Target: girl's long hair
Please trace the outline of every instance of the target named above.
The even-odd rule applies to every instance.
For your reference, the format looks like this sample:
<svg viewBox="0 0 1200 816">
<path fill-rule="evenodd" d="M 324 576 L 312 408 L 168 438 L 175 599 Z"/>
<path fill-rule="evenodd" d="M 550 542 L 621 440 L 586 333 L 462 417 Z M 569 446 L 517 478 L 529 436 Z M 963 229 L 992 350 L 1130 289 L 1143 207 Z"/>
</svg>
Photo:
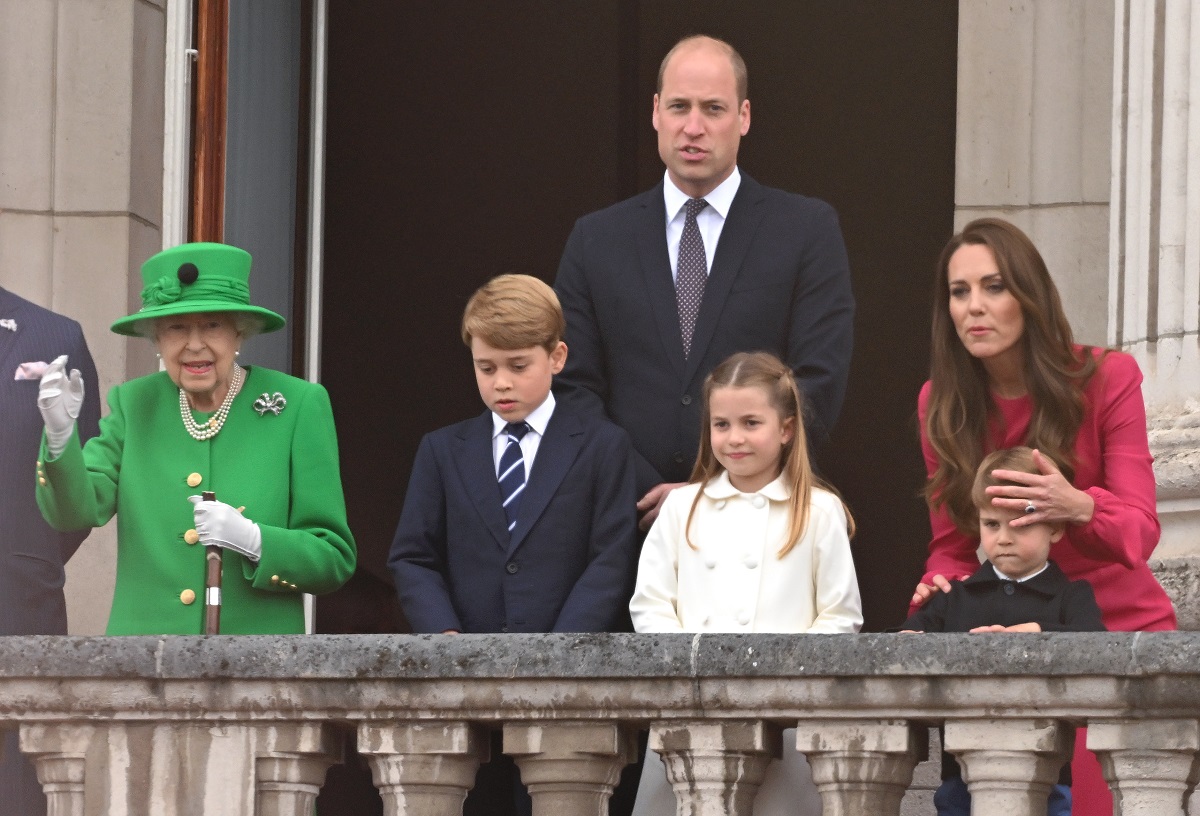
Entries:
<svg viewBox="0 0 1200 816">
<path fill-rule="evenodd" d="M 1025 386 L 1034 408 L 1024 442 L 1060 464 L 1068 482 L 1074 478 L 1074 443 L 1085 412 L 1084 390 L 1098 364 L 1090 346 L 1078 354 L 1059 295 L 1043 259 L 1030 239 L 1012 223 L 996 218 L 980 218 L 969 223 L 946 244 L 937 263 L 933 299 L 930 388 L 924 431 L 938 458 L 938 467 L 924 487 L 924 496 L 932 508 L 944 507 L 951 520 L 964 535 L 978 535 L 977 517 L 970 493 L 977 468 L 986 453 L 988 424 L 1000 418 L 982 362 L 967 352 L 949 312 L 948 266 L 952 255 L 963 245 L 985 245 L 994 256 L 1003 283 L 1020 304 L 1025 329 L 1021 339 Z"/>
<path fill-rule="evenodd" d="M 788 534 L 777 555 L 781 559 L 795 546 L 807 527 L 813 486 L 819 487 L 838 496 L 836 491 L 813 473 L 809 459 L 804 427 L 801 420 L 803 402 L 792 371 L 776 357 L 766 352 L 736 353 L 724 361 L 709 374 L 704 383 L 699 455 L 688 482 L 702 485 L 725 470 L 716 458 L 711 441 L 711 394 L 716 389 L 726 387 L 744 388 L 755 387 L 764 389 L 773 408 L 778 411 L 781 422 L 791 420 L 793 431 L 791 440 L 781 449 L 781 471 L 790 490 Z M 691 549 L 696 549 L 690 538 L 691 524 L 702 493 L 702 489 L 697 492 L 690 509 L 685 527 L 685 539 Z M 854 534 L 854 523 L 848 508 L 845 509 L 849 536 Z"/>
</svg>

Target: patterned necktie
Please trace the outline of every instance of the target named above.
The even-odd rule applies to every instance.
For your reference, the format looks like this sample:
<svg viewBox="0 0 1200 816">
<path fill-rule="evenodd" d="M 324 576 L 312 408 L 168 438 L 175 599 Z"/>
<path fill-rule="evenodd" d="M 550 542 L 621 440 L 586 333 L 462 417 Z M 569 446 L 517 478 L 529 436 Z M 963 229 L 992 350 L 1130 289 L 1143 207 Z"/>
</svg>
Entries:
<svg viewBox="0 0 1200 816">
<path fill-rule="evenodd" d="M 708 275 L 705 247 L 698 227 L 697 216 L 707 205 L 706 200 L 693 198 L 686 202 L 686 215 L 679 248 L 676 278 L 677 305 L 685 358 L 689 355 L 697 316 L 700 308 Z"/>
<path fill-rule="evenodd" d="M 508 423 L 505 430 L 508 436 L 508 443 L 500 458 L 498 479 L 504 508 L 508 522 L 508 531 L 511 533 L 515 526 L 521 497 L 526 483 L 526 476 L 522 451 L 520 441 L 531 428 L 526 422 Z"/>
</svg>

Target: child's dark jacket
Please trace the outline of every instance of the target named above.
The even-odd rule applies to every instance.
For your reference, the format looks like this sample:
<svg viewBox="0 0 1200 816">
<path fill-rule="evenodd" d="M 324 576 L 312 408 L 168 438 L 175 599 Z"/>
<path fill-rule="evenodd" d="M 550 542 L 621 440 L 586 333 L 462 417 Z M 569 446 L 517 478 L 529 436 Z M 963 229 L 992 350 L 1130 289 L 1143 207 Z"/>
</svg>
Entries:
<svg viewBox="0 0 1200 816">
<path fill-rule="evenodd" d="M 1090 584 L 1085 580 L 1070 581 L 1052 560 L 1042 573 L 1022 583 L 999 578 L 991 563 L 985 561 L 975 573 L 964 581 L 953 581 L 950 592 L 939 592 L 904 622 L 902 629 L 929 632 L 966 632 L 978 626 L 997 625 L 1009 626 L 1031 622 L 1039 623 L 1043 631 L 1105 631 L 1105 627 Z M 952 756 L 943 751 L 942 778 L 952 778 L 960 775 L 960 769 Z M 1059 783 L 1070 785 L 1070 764 L 1064 766 Z"/>
<path fill-rule="evenodd" d="M 990 562 L 984 562 L 976 573 L 962 582 L 954 581 L 950 592 L 937 594 L 923 607 L 907 619 L 901 628 L 929 632 L 966 632 L 975 627 L 990 625 L 1009 626 L 1036 621 L 1044 631 L 1104 631 L 1105 627 L 1091 587 L 1086 581 L 1070 581 L 1051 560 L 1043 572 L 1035 577 L 1020 583 L 999 578 Z"/>
</svg>

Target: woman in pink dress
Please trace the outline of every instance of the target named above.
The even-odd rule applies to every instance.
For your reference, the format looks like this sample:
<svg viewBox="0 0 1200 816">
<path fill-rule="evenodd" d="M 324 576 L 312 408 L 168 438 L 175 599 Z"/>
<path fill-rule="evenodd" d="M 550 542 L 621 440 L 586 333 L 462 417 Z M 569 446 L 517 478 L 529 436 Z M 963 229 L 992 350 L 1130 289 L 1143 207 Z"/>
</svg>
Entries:
<svg viewBox="0 0 1200 816">
<path fill-rule="evenodd" d="M 912 609 L 977 569 L 978 528 L 970 493 L 975 468 L 989 451 L 1025 444 L 1037 450 L 1040 476 L 1006 471 L 1000 477 L 1018 486 L 989 488 L 995 506 L 1025 510 L 1028 523 L 1063 522 L 1068 529 L 1050 555 L 1071 580 L 1087 579 L 1092 585 L 1108 629 L 1118 631 L 1175 630 L 1174 607 L 1146 564 L 1160 535 L 1139 367 L 1129 354 L 1075 344 L 1055 286 L 1036 247 L 1020 229 L 1001 219 L 981 218 L 970 223 L 945 246 L 938 263 L 932 324 L 931 376 L 918 397 L 921 438 L 929 478 L 925 487 L 933 535 L 923 577 L 912 599 Z M 1075 746 L 1074 815 L 1112 814 L 1112 800 L 1093 755 L 1085 750 L 1082 730 Z"/>
</svg>

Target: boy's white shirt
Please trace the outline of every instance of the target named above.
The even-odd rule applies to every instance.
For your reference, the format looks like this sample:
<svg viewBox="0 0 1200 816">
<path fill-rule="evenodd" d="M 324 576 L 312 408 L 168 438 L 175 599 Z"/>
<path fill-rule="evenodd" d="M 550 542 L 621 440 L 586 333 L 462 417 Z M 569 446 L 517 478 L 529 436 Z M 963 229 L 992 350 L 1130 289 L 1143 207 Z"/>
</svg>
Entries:
<svg viewBox="0 0 1200 816">
<path fill-rule="evenodd" d="M 553 393 L 549 393 L 544 401 L 523 420 L 531 427 L 520 442 L 526 475 L 530 474 L 539 447 L 555 408 L 556 403 Z M 492 411 L 493 435 L 492 440 L 494 467 L 498 474 L 500 460 L 508 443 L 508 436 L 506 432 L 507 421 Z"/>
<path fill-rule="evenodd" d="M 752 495 L 737 491 L 724 472 L 706 484 L 691 525 L 692 550 L 684 539 L 684 528 L 693 499 L 702 486 L 693 484 L 675 490 L 668 496 L 643 545 L 630 609 L 635 632 L 705 632 L 848 633 L 858 631 L 862 624 L 861 600 L 846 529 L 846 519 L 841 501 L 831 493 L 814 487 L 807 529 L 789 553 L 781 559 L 777 555 L 788 529 L 787 486 L 780 477 Z"/>
</svg>

